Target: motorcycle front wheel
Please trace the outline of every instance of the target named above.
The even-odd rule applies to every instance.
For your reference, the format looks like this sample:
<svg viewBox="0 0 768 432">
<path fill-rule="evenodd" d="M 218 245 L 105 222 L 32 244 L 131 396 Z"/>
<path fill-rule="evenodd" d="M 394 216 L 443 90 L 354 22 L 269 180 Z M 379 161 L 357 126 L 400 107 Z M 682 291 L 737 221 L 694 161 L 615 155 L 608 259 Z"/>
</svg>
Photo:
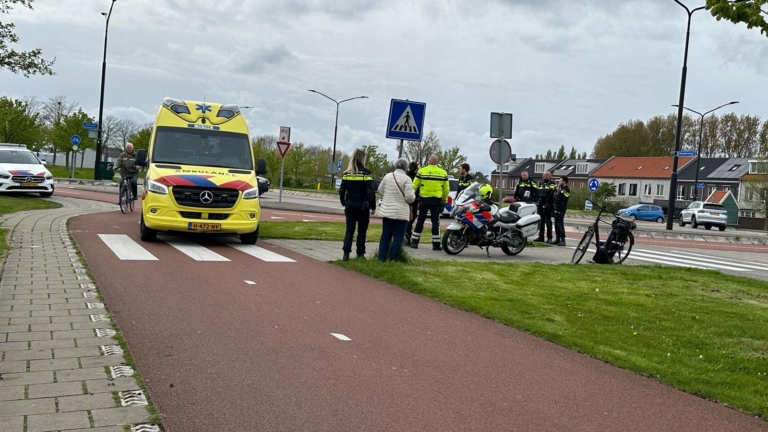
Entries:
<svg viewBox="0 0 768 432">
<path fill-rule="evenodd" d="M 442 247 L 445 252 L 450 255 L 456 255 L 463 251 L 467 245 L 467 239 L 464 234 L 463 230 L 446 230 L 443 235 L 442 240 Z"/>
</svg>

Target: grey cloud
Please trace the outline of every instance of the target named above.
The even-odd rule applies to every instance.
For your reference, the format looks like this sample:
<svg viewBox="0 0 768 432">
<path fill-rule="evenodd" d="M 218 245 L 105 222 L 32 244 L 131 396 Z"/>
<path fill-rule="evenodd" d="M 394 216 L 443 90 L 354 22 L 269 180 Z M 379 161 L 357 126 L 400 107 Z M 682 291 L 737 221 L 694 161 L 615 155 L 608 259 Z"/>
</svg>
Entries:
<svg viewBox="0 0 768 432">
<path fill-rule="evenodd" d="M 234 58 L 235 70 L 238 72 L 248 74 L 262 72 L 268 68 L 287 63 L 297 58 L 295 54 L 288 50 L 284 44 L 279 46 L 254 48 L 241 55 L 237 54 Z"/>
</svg>

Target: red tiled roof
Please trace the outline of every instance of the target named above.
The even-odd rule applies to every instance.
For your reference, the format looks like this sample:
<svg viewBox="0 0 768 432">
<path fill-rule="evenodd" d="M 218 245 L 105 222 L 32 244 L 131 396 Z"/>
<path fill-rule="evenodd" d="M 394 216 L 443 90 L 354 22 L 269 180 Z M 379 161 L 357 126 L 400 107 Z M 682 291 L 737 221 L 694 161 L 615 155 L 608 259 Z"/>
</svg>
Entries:
<svg viewBox="0 0 768 432">
<path fill-rule="evenodd" d="M 706 202 L 715 203 L 721 203 L 723 199 L 724 199 L 728 192 L 728 191 L 717 190 L 710 195 L 711 196 L 707 198 Z"/>
<path fill-rule="evenodd" d="M 662 179 L 671 178 L 673 161 L 673 157 L 616 157 L 607 162 L 601 167 L 591 174 L 592 177 L 613 178 L 655 178 Z M 678 170 L 682 168 L 688 162 L 694 158 L 691 157 L 678 157 Z"/>
</svg>

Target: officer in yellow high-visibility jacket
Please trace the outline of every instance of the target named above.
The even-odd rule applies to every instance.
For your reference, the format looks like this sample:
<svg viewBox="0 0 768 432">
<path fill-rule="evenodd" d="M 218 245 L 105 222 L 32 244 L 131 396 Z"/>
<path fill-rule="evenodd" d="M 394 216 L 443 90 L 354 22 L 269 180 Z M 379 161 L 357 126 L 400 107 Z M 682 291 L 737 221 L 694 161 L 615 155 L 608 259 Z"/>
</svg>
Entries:
<svg viewBox="0 0 768 432">
<path fill-rule="evenodd" d="M 437 155 L 432 155 L 429 159 L 429 164 L 418 171 L 413 182 L 413 186 L 420 198 L 419 213 L 412 237 L 411 246 L 415 250 L 418 246 L 428 212 L 429 212 L 432 225 L 432 242 L 433 250 L 441 250 L 441 242 L 439 225 L 440 221 L 440 215 L 449 195 L 448 173 L 437 165 L 439 161 Z"/>
</svg>

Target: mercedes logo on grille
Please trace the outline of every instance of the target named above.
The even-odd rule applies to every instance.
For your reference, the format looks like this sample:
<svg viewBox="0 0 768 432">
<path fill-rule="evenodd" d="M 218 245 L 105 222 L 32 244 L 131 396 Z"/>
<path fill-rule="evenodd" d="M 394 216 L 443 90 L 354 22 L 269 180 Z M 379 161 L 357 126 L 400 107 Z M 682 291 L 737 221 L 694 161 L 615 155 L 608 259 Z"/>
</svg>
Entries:
<svg viewBox="0 0 768 432">
<path fill-rule="evenodd" d="M 206 190 L 206 191 L 201 192 L 199 196 L 201 202 L 205 204 L 210 204 L 213 200 L 213 196 L 212 192 Z"/>
<path fill-rule="evenodd" d="M 32 182 L 32 178 L 30 177 L 26 177 L 25 180 L 25 182 Z"/>
</svg>

